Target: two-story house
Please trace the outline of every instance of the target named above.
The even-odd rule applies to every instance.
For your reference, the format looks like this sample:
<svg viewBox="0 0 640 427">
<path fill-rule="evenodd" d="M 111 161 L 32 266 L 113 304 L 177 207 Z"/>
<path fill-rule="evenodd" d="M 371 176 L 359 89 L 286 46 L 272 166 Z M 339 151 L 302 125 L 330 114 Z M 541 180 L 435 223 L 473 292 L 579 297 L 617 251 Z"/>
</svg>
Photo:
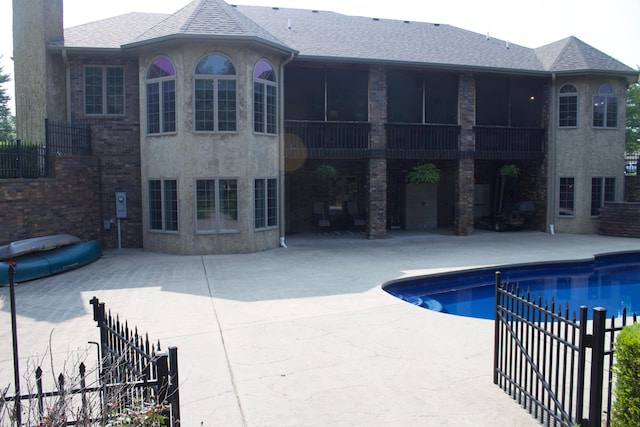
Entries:
<svg viewBox="0 0 640 427">
<path fill-rule="evenodd" d="M 179 254 L 253 252 L 283 245 L 286 233 L 323 229 L 363 230 L 368 239 L 384 238 L 390 228 L 418 229 L 448 227 L 464 236 L 519 201 L 529 206 L 527 228 L 543 231 L 590 233 L 596 231 L 598 210 L 605 202 L 623 199 L 625 94 L 627 85 L 638 80 L 639 73 L 572 36 L 534 50 L 444 24 L 353 17 L 325 11 L 229 5 L 221 0 L 196 0 L 173 14 L 131 13 L 63 30 L 61 0 L 14 0 L 14 49 L 18 136 L 44 140 L 44 119 L 86 123 L 90 126 L 92 151 L 99 164 L 100 217 L 97 223 L 104 246 L 114 248 L 115 193 L 125 191 L 129 205 L 124 246 L 142 246 L 148 250 Z M 433 163 L 441 173 L 437 186 L 408 184 L 407 175 L 416 164 Z M 516 165 L 519 175 L 509 180 L 499 174 L 504 165 Z M 317 171 L 328 166 L 335 174 L 323 177 Z M 35 97 L 42 102 L 25 105 Z"/>
</svg>

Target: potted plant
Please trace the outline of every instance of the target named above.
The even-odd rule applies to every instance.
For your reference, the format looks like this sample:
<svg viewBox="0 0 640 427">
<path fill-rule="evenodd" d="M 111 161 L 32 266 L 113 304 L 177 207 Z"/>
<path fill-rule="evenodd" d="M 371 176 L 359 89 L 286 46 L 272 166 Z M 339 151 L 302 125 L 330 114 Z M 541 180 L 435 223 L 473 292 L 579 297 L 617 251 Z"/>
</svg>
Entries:
<svg viewBox="0 0 640 427">
<path fill-rule="evenodd" d="M 316 177 L 321 180 L 331 181 L 337 178 L 337 171 L 332 165 L 322 164 L 316 169 L 315 174 Z"/>
</svg>

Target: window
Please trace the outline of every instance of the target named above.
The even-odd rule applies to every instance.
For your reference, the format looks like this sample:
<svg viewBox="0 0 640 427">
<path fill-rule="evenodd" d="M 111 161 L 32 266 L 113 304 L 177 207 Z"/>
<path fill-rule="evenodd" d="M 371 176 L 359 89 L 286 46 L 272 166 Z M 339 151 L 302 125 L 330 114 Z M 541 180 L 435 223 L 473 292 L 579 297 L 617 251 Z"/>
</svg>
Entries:
<svg viewBox="0 0 640 427">
<path fill-rule="evenodd" d="M 238 231 L 238 197 L 237 180 L 233 179 L 206 179 L 206 180 L 196 180 L 196 232 L 219 232 Z"/>
<path fill-rule="evenodd" d="M 175 132 L 176 128 L 176 110 L 175 69 L 173 64 L 167 57 L 160 57 L 154 60 L 147 73 L 147 133 L 151 134 Z"/>
<path fill-rule="evenodd" d="M 593 127 L 616 128 L 617 126 L 618 97 L 614 95 L 612 87 L 607 84 L 603 84 L 599 89 L 597 95 L 593 97 Z"/>
<path fill-rule="evenodd" d="M 85 69 L 84 81 L 85 93 L 85 113 L 88 115 L 119 115 L 124 114 L 124 71 L 122 67 L 110 67 L 88 66 Z"/>
<path fill-rule="evenodd" d="M 256 179 L 254 183 L 254 225 L 256 229 L 276 227 L 278 223 L 277 212 L 278 214 L 277 179 Z"/>
<path fill-rule="evenodd" d="M 564 177 L 560 177 L 559 200 L 559 216 L 574 216 L 575 194 L 574 182 L 574 178 Z"/>
<path fill-rule="evenodd" d="M 195 131 L 223 132 L 231 132 L 236 131 L 236 76 L 235 67 L 227 57 L 217 54 L 204 57 L 198 62 L 195 72 L 194 92 L 195 106 Z"/>
<path fill-rule="evenodd" d="M 566 84 L 561 87 L 559 93 L 559 127 L 577 127 L 577 122 L 578 93 L 575 86 L 571 84 Z"/>
<path fill-rule="evenodd" d="M 272 66 L 265 60 L 260 60 L 254 69 L 254 132 L 274 134 L 277 133 L 277 87 L 275 81 L 275 74 Z"/>
<path fill-rule="evenodd" d="M 458 75 L 453 74 L 424 73 L 396 70 L 390 70 L 387 75 L 387 91 L 388 95 L 387 110 L 389 122 L 404 123 L 458 124 Z"/>
<path fill-rule="evenodd" d="M 599 210 L 603 207 L 606 202 L 611 202 L 615 201 L 615 178 L 609 177 L 605 178 L 601 177 L 592 177 L 591 204 L 591 216 L 596 216 L 599 214 Z"/>
<path fill-rule="evenodd" d="M 325 69 L 303 68 L 288 68 L 286 77 L 288 84 L 285 93 L 286 120 L 348 121 L 363 122 L 368 121 L 368 105 L 369 101 L 368 84 L 368 70 Z"/>
<path fill-rule="evenodd" d="M 177 180 L 149 180 L 149 226 L 151 230 L 158 231 L 178 231 L 178 213 Z"/>
<path fill-rule="evenodd" d="M 543 94 L 544 80 L 536 78 L 523 78 L 517 77 L 505 78 L 494 76 L 477 76 L 476 81 L 476 123 L 480 126 L 492 126 L 525 127 L 539 128 L 543 126 Z"/>
</svg>

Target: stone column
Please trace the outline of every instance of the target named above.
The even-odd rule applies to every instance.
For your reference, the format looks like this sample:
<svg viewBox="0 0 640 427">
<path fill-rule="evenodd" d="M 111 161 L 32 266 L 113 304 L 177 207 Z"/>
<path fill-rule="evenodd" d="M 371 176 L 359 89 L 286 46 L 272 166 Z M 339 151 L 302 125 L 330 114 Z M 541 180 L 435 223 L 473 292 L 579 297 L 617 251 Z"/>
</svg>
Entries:
<svg viewBox="0 0 640 427">
<path fill-rule="evenodd" d="M 370 139 L 370 151 L 371 155 L 369 160 L 366 179 L 368 192 L 367 215 L 367 239 L 380 239 L 386 237 L 387 193 L 387 163 L 385 151 L 386 147 L 386 131 L 384 126 L 387 118 L 386 83 L 386 69 L 371 67 L 369 71 L 369 119 L 371 124 Z"/>
<path fill-rule="evenodd" d="M 454 232 L 458 235 L 469 235 L 473 233 L 474 182 L 474 160 L 475 142 L 473 128 L 475 121 L 475 80 L 473 74 L 461 74 L 459 82 L 459 111 L 461 129 L 460 134 L 460 157 L 457 170 L 456 179 L 455 215 L 454 220 Z"/>
</svg>

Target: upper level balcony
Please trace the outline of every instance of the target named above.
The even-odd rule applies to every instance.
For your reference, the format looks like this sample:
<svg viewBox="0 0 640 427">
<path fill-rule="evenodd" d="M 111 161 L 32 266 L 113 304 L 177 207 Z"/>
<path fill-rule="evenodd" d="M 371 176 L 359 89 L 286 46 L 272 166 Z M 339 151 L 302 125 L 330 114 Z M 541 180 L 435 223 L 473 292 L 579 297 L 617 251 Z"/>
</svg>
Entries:
<svg viewBox="0 0 640 427">
<path fill-rule="evenodd" d="M 475 158 L 479 159 L 502 160 L 540 160 L 544 157 L 546 141 L 546 130 L 543 128 L 525 128 L 490 126 L 474 126 L 475 142 Z"/>
<path fill-rule="evenodd" d="M 369 157 L 370 123 L 364 122 L 344 122 L 288 120 L 285 124 L 285 157 L 300 159 L 361 159 Z"/>
<path fill-rule="evenodd" d="M 454 125 L 416 124 L 388 123 L 385 126 L 387 134 L 387 157 L 395 159 L 454 159 L 459 157 L 460 139 L 460 126 Z"/>
</svg>

